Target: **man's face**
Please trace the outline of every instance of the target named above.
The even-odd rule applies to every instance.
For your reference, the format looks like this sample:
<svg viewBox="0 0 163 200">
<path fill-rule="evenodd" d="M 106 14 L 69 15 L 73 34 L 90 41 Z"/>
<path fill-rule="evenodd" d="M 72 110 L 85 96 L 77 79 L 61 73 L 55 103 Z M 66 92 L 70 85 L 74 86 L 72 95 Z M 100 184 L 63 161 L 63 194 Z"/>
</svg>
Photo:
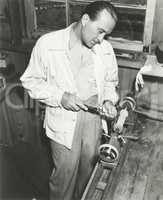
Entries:
<svg viewBox="0 0 163 200">
<path fill-rule="evenodd" d="M 81 37 L 83 44 L 89 48 L 92 48 L 95 44 L 100 43 L 103 41 L 105 35 L 111 33 L 116 23 L 114 19 L 107 10 L 102 10 L 94 21 L 91 20 L 87 14 L 83 15 L 82 20 L 82 30 Z"/>
</svg>

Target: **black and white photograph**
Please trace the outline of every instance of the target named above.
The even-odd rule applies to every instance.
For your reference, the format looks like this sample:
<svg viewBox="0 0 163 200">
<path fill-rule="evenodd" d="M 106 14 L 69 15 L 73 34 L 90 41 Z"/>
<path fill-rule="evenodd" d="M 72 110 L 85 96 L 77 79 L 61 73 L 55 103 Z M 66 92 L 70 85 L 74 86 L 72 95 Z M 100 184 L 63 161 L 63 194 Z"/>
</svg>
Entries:
<svg viewBox="0 0 163 200">
<path fill-rule="evenodd" d="M 163 0 L 0 0 L 0 200 L 163 200 Z"/>
</svg>

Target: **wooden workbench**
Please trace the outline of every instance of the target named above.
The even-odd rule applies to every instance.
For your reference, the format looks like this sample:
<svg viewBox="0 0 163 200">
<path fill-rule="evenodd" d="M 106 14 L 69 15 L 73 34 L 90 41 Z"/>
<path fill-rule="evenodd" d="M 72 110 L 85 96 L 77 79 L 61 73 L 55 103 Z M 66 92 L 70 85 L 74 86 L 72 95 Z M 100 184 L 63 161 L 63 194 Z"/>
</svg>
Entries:
<svg viewBox="0 0 163 200">
<path fill-rule="evenodd" d="M 97 169 L 93 179 L 86 194 L 82 199 L 87 200 L 163 200 L 163 122 L 160 122 L 138 117 L 137 121 L 136 119 L 134 130 L 132 130 L 132 134 L 136 135 L 141 138 L 136 142 L 128 141 L 123 149 L 119 163 L 115 168 L 111 169 L 107 169 L 103 168 L 100 164 L 96 165 Z"/>
<path fill-rule="evenodd" d="M 143 132 L 140 130 L 141 126 L 136 130 L 141 136 L 141 140 L 138 142 L 130 142 L 129 145 L 124 164 L 118 177 L 115 181 L 116 181 L 116 186 L 115 184 L 114 192 L 109 193 L 105 197 L 105 199 L 110 200 L 163 200 L 163 123 L 155 121 L 149 120 L 145 120 L 141 123 Z"/>
</svg>

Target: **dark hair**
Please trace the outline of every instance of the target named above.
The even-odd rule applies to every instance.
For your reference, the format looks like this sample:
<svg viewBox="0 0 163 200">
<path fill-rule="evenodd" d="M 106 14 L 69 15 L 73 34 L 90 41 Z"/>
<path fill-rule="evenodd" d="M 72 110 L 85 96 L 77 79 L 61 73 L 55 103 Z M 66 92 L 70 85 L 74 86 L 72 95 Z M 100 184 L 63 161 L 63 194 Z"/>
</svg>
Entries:
<svg viewBox="0 0 163 200">
<path fill-rule="evenodd" d="M 82 14 L 82 15 L 87 14 L 88 14 L 90 18 L 92 21 L 96 19 L 98 15 L 101 11 L 106 9 L 111 15 L 114 19 L 116 22 L 118 18 L 117 15 L 117 13 L 115 8 L 110 2 L 106 1 L 95 1 L 93 2 L 86 6 L 86 7 L 83 13 Z"/>
</svg>

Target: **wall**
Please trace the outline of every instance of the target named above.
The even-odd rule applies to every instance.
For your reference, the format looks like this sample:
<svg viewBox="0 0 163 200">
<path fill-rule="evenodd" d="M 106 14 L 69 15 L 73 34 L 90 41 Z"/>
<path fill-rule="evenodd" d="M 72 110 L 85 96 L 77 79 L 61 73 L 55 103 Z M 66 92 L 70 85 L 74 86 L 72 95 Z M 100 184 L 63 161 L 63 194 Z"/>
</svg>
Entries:
<svg viewBox="0 0 163 200">
<path fill-rule="evenodd" d="M 159 120 L 163 120 L 163 78 L 154 77 L 148 76 L 144 76 L 144 88 L 138 93 L 137 94 L 137 110 L 142 113 L 143 113 L 151 118 L 153 118 Z M 125 68 L 123 67 L 119 67 L 119 78 L 120 86 L 119 90 L 120 94 L 120 98 L 123 98 L 127 93 L 131 92 L 134 85 L 134 81 L 138 70 Z"/>
<path fill-rule="evenodd" d="M 12 41 L 11 40 L 12 34 L 11 32 L 10 21 L 7 9 L 8 7 L 7 1 L 5 0 L 0 0 L 0 40 Z"/>
<path fill-rule="evenodd" d="M 163 41 L 163 1 L 161 0 L 157 0 L 156 7 L 155 18 L 154 22 L 153 37 L 153 41 L 158 43 L 159 41 Z"/>
<path fill-rule="evenodd" d="M 136 75 L 138 71 L 139 70 L 129 68 L 121 67 L 119 67 L 119 77 L 120 87 L 119 89 L 120 93 L 120 97 L 122 97 L 126 95 L 127 93 L 132 91 L 133 86 Z"/>
</svg>

